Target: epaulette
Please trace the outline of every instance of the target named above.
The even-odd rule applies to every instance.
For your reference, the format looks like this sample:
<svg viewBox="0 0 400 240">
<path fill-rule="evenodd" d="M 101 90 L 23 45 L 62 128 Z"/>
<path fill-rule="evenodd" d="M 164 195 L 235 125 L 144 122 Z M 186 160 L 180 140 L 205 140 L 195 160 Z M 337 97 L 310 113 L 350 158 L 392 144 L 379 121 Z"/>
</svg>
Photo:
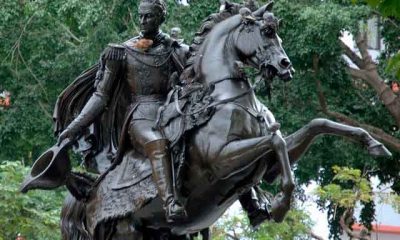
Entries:
<svg viewBox="0 0 400 240">
<path fill-rule="evenodd" d="M 108 46 L 104 51 L 102 55 L 102 58 L 106 60 L 124 60 L 126 56 L 125 49 L 126 48 L 122 45 L 118 44 L 114 44 L 110 43 L 112 44 L 108 44 Z"/>
<path fill-rule="evenodd" d="M 179 48 L 183 45 L 181 44 L 184 44 L 184 39 L 172 39 L 172 46 L 178 48 Z"/>
</svg>

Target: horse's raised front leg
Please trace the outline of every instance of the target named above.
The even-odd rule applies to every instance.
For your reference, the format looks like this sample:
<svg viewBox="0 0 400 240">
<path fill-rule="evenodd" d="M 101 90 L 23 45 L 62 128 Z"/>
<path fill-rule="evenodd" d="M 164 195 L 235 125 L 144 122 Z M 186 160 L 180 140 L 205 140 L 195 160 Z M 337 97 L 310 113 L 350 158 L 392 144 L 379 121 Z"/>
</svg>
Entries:
<svg viewBox="0 0 400 240">
<path fill-rule="evenodd" d="M 366 131 L 364 129 L 343 124 L 338 123 L 327 119 L 319 118 L 311 121 L 306 125 L 294 133 L 285 138 L 287 145 L 289 158 L 291 164 L 295 163 L 307 150 L 315 138 L 319 135 L 327 134 L 347 137 L 357 141 L 366 146 L 369 153 L 373 156 L 391 156 L 390 151 L 381 143 L 375 139 Z M 266 174 L 264 179 L 270 182 L 274 180 L 280 172 L 279 164 L 275 164 Z"/>
<path fill-rule="evenodd" d="M 368 132 L 361 128 L 351 126 L 342 124 L 327 119 L 319 118 L 313 120 L 308 124 L 296 132 L 289 136 L 285 138 L 288 146 L 289 152 L 290 161 L 293 162 L 297 160 L 308 148 L 313 141 L 316 136 L 324 134 L 328 134 L 342 136 L 350 138 L 355 140 L 361 143 L 367 147 L 369 153 L 373 156 L 391 156 L 391 154 L 384 145 L 372 137 Z"/>
<path fill-rule="evenodd" d="M 216 159 L 218 159 L 218 163 L 214 165 L 213 169 L 216 176 L 221 179 L 225 179 L 228 178 L 250 166 L 254 162 L 262 158 L 269 152 L 273 151 L 279 161 L 280 168 L 282 173 L 281 183 L 282 191 L 272 203 L 271 215 L 274 220 L 278 222 L 282 221 L 290 207 L 290 203 L 294 187 L 294 182 L 290 166 L 287 148 L 285 140 L 279 134 L 273 134 L 268 136 L 249 139 L 232 141 L 223 147 Z"/>
</svg>

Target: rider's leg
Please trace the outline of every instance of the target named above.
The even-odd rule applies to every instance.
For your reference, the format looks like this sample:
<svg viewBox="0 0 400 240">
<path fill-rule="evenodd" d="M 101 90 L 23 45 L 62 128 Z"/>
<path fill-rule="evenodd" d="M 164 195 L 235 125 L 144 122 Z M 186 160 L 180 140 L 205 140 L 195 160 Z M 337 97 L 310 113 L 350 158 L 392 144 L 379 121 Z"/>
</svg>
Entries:
<svg viewBox="0 0 400 240">
<path fill-rule="evenodd" d="M 164 138 L 160 132 L 153 129 L 154 124 L 152 121 L 142 120 L 135 120 L 131 123 L 129 131 L 133 144 L 138 144 L 143 147 L 144 152 L 151 162 L 153 174 L 151 174 L 156 185 L 161 198 L 164 201 L 167 221 L 172 221 L 181 219 L 185 217 L 185 211 L 183 205 L 181 204 L 174 198 L 172 170 L 172 165 L 169 148 L 169 144 L 168 140 Z"/>
<path fill-rule="evenodd" d="M 167 221 L 172 221 L 181 219 L 185 217 L 185 211 L 183 205 L 178 202 L 174 197 L 173 187 L 172 166 L 170 155 L 168 148 L 169 143 L 167 139 L 157 139 L 149 142 L 145 144 L 145 151 L 147 155 L 151 162 L 153 173 L 153 179 L 157 186 L 159 194 L 164 202 L 165 206 L 166 214 Z"/>
</svg>

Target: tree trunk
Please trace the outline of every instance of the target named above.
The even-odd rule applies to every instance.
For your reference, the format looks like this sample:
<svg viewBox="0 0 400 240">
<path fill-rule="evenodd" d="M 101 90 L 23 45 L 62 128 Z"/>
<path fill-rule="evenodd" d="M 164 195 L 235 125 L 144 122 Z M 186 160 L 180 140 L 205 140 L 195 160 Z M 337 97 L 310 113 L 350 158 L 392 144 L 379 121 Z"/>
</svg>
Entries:
<svg viewBox="0 0 400 240">
<path fill-rule="evenodd" d="M 361 79 L 365 81 L 370 86 L 374 89 L 386 108 L 395 120 L 396 124 L 400 127 L 400 97 L 396 95 L 386 83 L 382 79 L 378 72 L 376 63 L 372 59 L 369 53 L 365 34 L 359 34 L 356 38 L 356 43 L 362 57 L 360 57 L 344 43 L 340 42 L 346 56 L 358 67 L 358 69 L 350 67 L 348 67 L 348 71 L 350 75 L 354 78 Z"/>
<path fill-rule="evenodd" d="M 382 142 L 388 147 L 396 151 L 400 151 L 400 140 L 385 132 L 381 129 L 370 125 L 361 123 L 356 120 L 337 112 L 333 112 L 329 110 L 327 102 L 322 88 L 322 84 L 318 76 L 319 72 L 319 57 L 316 53 L 313 56 L 313 74 L 316 85 L 316 87 L 319 103 L 321 107 L 321 111 L 326 115 L 334 118 L 343 123 L 353 126 L 357 127 L 361 127 L 371 133 L 373 137 Z M 357 70 L 356 74 L 359 74 L 360 70 Z M 359 57 L 355 53 L 354 54 L 355 57 Z"/>
<path fill-rule="evenodd" d="M 371 237 L 369 236 L 370 232 L 365 228 L 364 230 L 359 233 L 355 231 L 352 230 L 348 225 L 353 223 L 352 218 L 353 220 L 354 210 L 352 209 L 346 209 L 339 221 L 339 223 L 341 227 L 351 239 L 367 240 L 371 240 Z"/>
</svg>

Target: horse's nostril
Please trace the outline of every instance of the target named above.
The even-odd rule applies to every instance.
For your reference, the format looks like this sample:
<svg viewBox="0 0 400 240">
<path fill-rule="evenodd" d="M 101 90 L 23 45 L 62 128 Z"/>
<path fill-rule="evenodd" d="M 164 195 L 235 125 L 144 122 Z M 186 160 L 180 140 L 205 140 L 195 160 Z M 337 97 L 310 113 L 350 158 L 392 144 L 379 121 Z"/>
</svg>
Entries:
<svg viewBox="0 0 400 240">
<path fill-rule="evenodd" d="M 291 65 L 290 61 L 286 58 L 284 58 L 280 61 L 280 65 L 285 68 L 287 68 Z"/>
</svg>

